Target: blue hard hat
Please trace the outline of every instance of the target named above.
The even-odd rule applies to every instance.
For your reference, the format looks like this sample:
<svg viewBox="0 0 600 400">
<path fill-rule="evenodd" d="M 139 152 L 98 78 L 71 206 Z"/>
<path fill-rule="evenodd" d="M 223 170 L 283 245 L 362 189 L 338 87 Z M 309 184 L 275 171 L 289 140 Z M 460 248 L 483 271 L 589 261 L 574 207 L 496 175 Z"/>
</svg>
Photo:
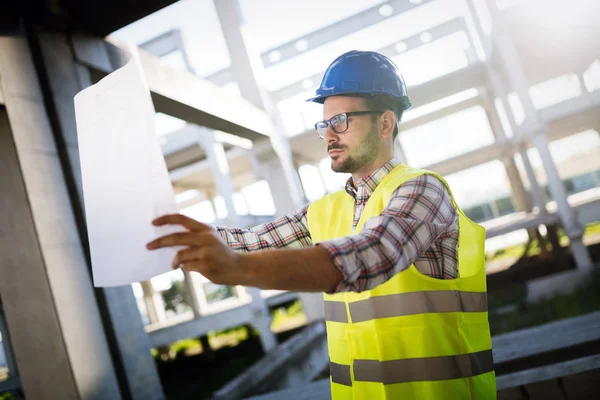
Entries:
<svg viewBox="0 0 600 400">
<path fill-rule="evenodd" d="M 336 58 L 327 69 L 324 75 L 320 86 L 317 90 L 315 96 L 307 100 L 318 103 L 323 104 L 327 97 L 337 95 L 357 95 L 362 96 L 380 94 L 397 98 L 405 110 L 411 106 L 407 91 L 405 82 L 396 65 L 386 56 L 377 52 L 352 50 Z"/>
</svg>

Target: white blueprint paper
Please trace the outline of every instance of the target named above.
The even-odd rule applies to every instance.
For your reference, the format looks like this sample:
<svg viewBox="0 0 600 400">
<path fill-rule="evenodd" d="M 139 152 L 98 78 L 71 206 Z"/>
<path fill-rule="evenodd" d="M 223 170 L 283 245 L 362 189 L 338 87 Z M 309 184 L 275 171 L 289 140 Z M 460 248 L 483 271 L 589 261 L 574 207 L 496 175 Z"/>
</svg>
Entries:
<svg viewBox="0 0 600 400">
<path fill-rule="evenodd" d="M 134 52 L 131 60 L 123 67 L 113 72 L 96 84 L 82 91 L 74 96 L 87 226 L 91 253 L 94 286 L 100 287 L 124 285 L 148 279 L 171 270 L 171 262 L 177 250 L 165 249 L 150 251 L 145 248 L 146 243 L 163 234 L 182 230 L 172 226 L 156 228 L 151 225 L 152 219 L 167 213 L 177 213 L 177 209 L 173 190 L 155 131 L 155 112 L 140 64 Z"/>
</svg>

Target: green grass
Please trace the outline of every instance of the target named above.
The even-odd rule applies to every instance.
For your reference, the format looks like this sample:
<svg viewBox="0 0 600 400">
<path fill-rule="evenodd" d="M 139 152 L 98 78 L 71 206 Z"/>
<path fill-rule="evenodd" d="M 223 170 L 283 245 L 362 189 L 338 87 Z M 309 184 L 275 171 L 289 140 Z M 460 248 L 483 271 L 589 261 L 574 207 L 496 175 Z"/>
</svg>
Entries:
<svg viewBox="0 0 600 400">
<path fill-rule="evenodd" d="M 300 300 L 296 300 L 288 305 L 276 309 L 272 314 L 273 319 L 271 329 L 275 332 L 279 332 L 285 330 L 289 327 L 293 328 L 306 323 L 306 315 L 304 314 Z M 258 331 L 252 327 L 247 327 L 241 326 L 225 330 L 210 332 L 207 334 L 211 347 L 215 350 L 224 346 L 234 346 L 252 336 L 258 335 Z M 182 355 L 193 353 L 198 353 L 202 351 L 202 346 L 199 339 L 188 338 L 177 341 L 171 344 L 170 349 L 170 353 L 174 354 L 178 357 Z M 159 351 L 153 348 L 151 350 L 153 357 L 158 357 Z M 248 329 L 252 330 L 249 333 Z"/>
<path fill-rule="evenodd" d="M 183 339 L 176 342 L 171 345 L 171 350 L 178 354 L 191 350 L 201 350 L 202 346 L 199 339 Z"/>
</svg>

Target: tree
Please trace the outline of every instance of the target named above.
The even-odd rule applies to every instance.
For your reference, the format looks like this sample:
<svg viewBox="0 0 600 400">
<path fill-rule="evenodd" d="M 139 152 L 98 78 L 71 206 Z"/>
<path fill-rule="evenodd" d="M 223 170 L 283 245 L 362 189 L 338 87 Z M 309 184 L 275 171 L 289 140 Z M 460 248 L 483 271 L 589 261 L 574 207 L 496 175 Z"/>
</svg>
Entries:
<svg viewBox="0 0 600 400">
<path fill-rule="evenodd" d="M 181 281 L 173 281 L 171 287 L 161 293 L 164 301 L 166 310 L 171 310 L 177 313 L 178 306 L 182 305 L 189 306 L 185 300 L 186 296 L 184 281 L 180 280 Z"/>
</svg>

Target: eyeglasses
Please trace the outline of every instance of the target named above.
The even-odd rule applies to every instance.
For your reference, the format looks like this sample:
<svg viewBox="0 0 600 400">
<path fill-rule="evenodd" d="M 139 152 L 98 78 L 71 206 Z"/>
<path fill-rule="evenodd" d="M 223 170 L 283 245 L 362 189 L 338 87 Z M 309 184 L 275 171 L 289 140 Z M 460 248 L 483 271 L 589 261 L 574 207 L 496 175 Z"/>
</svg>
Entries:
<svg viewBox="0 0 600 400">
<path fill-rule="evenodd" d="M 320 138 L 324 139 L 326 131 L 328 126 L 330 126 L 334 132 L 339 134 L 345 132 L 349 126 L 348 121 L 348 117 L 353 116 L 365 115 L 372 114 L 381 114 L 386 110 L 370 110 L 368 111 L 363 111 L 347 112 L 338 114 L 334 116 L 328 120 L 324 120 L 316 123 L 314 126 L 317 133 Z"/>
</svg>

